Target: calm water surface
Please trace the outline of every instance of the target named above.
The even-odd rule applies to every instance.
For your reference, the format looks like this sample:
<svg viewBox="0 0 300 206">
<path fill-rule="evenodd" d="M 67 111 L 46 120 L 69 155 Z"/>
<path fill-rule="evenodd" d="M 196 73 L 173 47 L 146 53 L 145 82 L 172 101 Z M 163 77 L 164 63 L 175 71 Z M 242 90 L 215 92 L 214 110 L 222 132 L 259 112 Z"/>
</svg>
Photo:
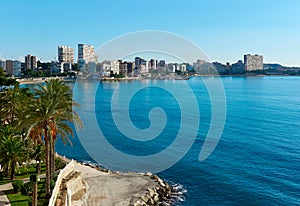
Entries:
<svg viewBox="0 0 300 206">
<path fill-rule="evenodd" d="M 178 204 L 187 206 L 200 205 L 300 205 L 300 77 L 257 77 L 253 78 L 235 77 L 222 77 L 227 103 L 227 113 L 226 122 L 223 134 L 219 143 L 210 157 L 202 162 L 198 162 L 198 156 L 209 128 L 211 115 L 211 106 L 208 91 L 198 76 L 187 81 L 198 100 L 201 120 L 197 137 L 191 149 L 176 165 L 158 174 L 163 178 L 171 182 L 180 184 L 187 190 L 184 201 Z M 96 110 L 99 126 L 112 145 L 119 150 L 132 155 L 145 155 L 154 154 L 165 149 L 176 137 L 180 124 L 180 106 L 171 94 L 161 89 L 155 88 L 144 89 L 136 94 L 132 99 L 129 109 L 132 122 L 140 129 L 148 128 L 150 123 L 148 117 L 150 109 L 154 107 L 162 107 L 168 117 L 168 121 L 164 130 L 156 139 L 144 142 L 138 142 L 125 137 L 118 130 L 113 121 L 110 110 L 112 93 L 116 87 L 130 88 L 146 82 L 132 81 L 133 82 L 103 83 L 99 85 L 96 95 Z M 79 139 L 75 137 L 73 141 L 74 147 L 65 146 L 59 141 L 57 145 L 57 152 L 79 160 L 92 160 L 81 145 Z M 82 97 L 83 101 L 82 108 L 89 112 L 91 105 L 88 91 L 90 86 L 97 82 L 81 82 L 82 89 Z M 156 81 L 151 84 L 169 84 L 180 87 L 181 81 Z M 217 81 L 212 77 L 205 77 L 207 81 Z M 127 108 L 120 108 L 120 112 Z M 189 121 L 193 121 L 192 115 Z"/>
</svg>

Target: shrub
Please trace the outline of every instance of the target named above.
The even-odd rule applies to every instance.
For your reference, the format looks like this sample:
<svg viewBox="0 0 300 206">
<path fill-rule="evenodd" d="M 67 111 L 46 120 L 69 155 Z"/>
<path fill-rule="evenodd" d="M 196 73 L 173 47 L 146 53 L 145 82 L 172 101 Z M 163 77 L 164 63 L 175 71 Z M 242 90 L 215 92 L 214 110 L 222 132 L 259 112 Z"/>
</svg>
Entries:
<svg viewBox="0 0 300 206">
<path fill-rule="evenodd" d="M 56 181 L 58 177 L 58 173 L 54 173 L 53 176 L 53 180 Z"/>
<path fill-rule="evenodd" d="M 4 180 L 3 179 L 3 175 L 1 171 L 0 173 L 0 181 Z"/>
<path fill-rule="evenodd" d="M 19 180 L 15 180 L 15 182 L 14 180 L 12 184 L 14 191 L 14 193 L 16 193 L 20 192 L 22 188 L 24 185 L 23 181 Z"/>
<path fill-rule="evenodd" d="M 51 190 L 53 190 L 55 186 L 55 184 L 56 184 L 54 180 L 51 180 L 50 185 Z"/>
<path fill-rule="evenodd" d="M 63 162 L 60 158 L 56 157 L 55 159 L 55 163 L 56 169 L 63 169 L 64 168 L 66 164 L 65 165 L 64 160 Z"/>
<path fill-rule="evenodd" d="M 30 195 L 28 198 L 28 206 L 32 206 L 33 199 Z"/>
<path fill-rule="evenodd" d="M 21 189 L 21 193 L 24 195 L 28 195 L 32 193 L 33 189 L 33 182 L 28 182 L 26 183 L 25 183 Z"/>
</svg>

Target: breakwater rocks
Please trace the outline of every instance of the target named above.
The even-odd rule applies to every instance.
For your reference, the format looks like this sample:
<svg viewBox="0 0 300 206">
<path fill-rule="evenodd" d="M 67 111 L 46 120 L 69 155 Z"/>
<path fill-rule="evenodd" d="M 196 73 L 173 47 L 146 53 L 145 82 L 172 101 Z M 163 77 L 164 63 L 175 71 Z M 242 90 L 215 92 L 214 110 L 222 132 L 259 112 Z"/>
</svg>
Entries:
<svg viewBox="0 0 300 206">
<path fill-rule="evenodd" d="M 145 175 L 150 177 L 155 181 L 156 185 L 157 186 L 151 186 L 153 187 L 147 189 L 147 192 L 134 200 L 131 204 L 131 205 L 136 206 L 158 205 L 163 205 L 166 203 L 171 202 L 171 198 L 172 194 L 176 192 L 168 183 L 158 177 L 158 176 L 151 173 L 146 173 Z"/>
</svg>

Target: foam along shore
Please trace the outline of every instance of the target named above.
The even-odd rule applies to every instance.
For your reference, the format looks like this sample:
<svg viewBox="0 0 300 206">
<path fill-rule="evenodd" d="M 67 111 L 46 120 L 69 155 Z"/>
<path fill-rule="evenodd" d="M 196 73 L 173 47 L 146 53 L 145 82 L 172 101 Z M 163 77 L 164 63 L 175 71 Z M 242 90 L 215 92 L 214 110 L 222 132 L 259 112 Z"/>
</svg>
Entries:
<svg viewBox="0 0 300 206">
<path fill-rule="evenodd" d="M 21 84 L 32 84 L 41 83 L 51 79 L 61 79 L 65 81 L 72 80 L 72 81 L 76 80 L 74 78 L 58 77 L 45 77 L 41 78 L 31 78 L 15 79 Z"/>
<path fill-rule="evenodd" d="M 105 206 L 127 206 L 131 205 L 135 206 L 158 205 L 171 205 L 173 202 L 178 201 L 178 191 L 156 175 L 149 173 L 137 173 L 131 172 L 125 173 L 115 172 L 90 164 L 86 164 L 75 162 L 74 171 L 81 174 L 82 178 L 84 192 L 80 192 L 80 194 L 75 194 L 72 197 L 72 205 L 96 206 L 100 205 Z"/>
</svg>

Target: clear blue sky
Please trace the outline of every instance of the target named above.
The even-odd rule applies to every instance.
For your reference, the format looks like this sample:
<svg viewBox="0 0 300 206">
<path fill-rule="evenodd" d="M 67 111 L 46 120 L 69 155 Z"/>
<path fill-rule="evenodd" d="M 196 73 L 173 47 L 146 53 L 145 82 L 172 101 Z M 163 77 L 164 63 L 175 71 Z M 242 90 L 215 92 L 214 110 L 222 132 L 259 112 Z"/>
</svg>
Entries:
<svg viewBox="0 0 300 206">
<path fill-rule="evenodd" d="M 67 45 L 77 48 L 77 43 L 84 43 L 91 44 L 97 47 L 110 40 L 125 33 L 144 30 L 161 30 L 175 33 L 185 37 L 198 45 L 214 61 L 224 62 L 228 61 L 232 63 L 243 58 L 244 53 L 258 53 L 264 55 L 265 62 L 277 62 L 286 65 L 300 66 L 300 0 L 294 0 L 200 0 L 119 0 L 88 0 L 84 1 L 68 0 L 51 0 L 47 1 L 29 0 L 24 1 L 18 0 L 2 0 L 0 10 L 1 27 L 0 36 L 0 59 L 19 59 L 28 53 L 36 55 L 43 61 L 53 60 L 57 53 L 57 45 Z"/>
</svg>

